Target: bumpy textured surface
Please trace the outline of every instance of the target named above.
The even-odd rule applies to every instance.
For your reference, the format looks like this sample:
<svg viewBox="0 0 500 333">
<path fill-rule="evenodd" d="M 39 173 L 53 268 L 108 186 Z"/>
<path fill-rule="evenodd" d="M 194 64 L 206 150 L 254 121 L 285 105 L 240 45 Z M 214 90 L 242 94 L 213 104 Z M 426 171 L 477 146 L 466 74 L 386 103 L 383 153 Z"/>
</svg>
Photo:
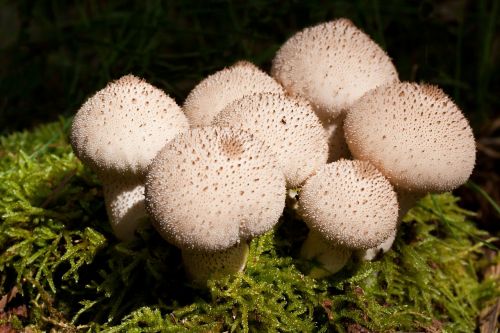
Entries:
<svg viewBox="0 0 500 333">
<path fill-rule="evenodd" d="M 223 277 L 243 270 L 246 264 L 249 252 L 249 248 L 246 242 L 243 242 L 238 245 L 222 251 L 209 252 L 203 251 L 190 251 L 186 250 L 182 251 L 182 257 L 186 273 L 193 282 L 202 285 L 206 283 L 208 279 L 214 279 Z"/>
<path fill-rule="evenodd" d="M 103 190 L 107 213 L 115 235 L 118 239 L 127 241 L 134 238 L 134 233 L 140 222 L 147 218 L 144 200 L 144 180 L 138 177 L 120 177 L 113 179 L 103 179 Z"/>
<path fill-rule="evenodd" d="M 112 82 L 87 100 L 77 113 L 73 121 L 71 133 L 71 142 L 76 155 L 85 163 L 99 173 L 136 174 L 144 173 L 148 165 L 160 149 L 177 134 L 188 129 L 189 125 L 186 118 L 177 104 L 161 90 L 132 75 L 127 75 L 117 80 Z"/>
<path fill-rule="evenodd" d="M 283 88 L 271 77 L 249 62 L 241 61 L 232 66 L 219 71 L 209 76 L 200 82 L 190 93 L 187 97 L 182 108 L 192 127 L 206 126 L 210 125 L 214 117 L 230 103 L 247 95 L 264 92 L 283 93 Z"/>
<path fill-rule="evenodd" d="M 285 204 L 285 180 L 278 163 L 271 150 L 266 144 L 243 131 L 229 128 L 206 127 L 191 130 L 178 136 L 162 149 L 150 166 L 146 182 L 146 206 L 154 220 L 156 229 L 170 242 L 183 249 L 193 249 L 211 251 L 220 251 L 261 234 L 270 229 L 277 223 Z"/>
<path fill-rule="evenodd" d="M 223 127 L 234 126 L 239 127 L 253 134 L 261 140 L 266 142 L 272 149 L 282 167 L 289 188 L 293 188 L 302 184 L 316 169 L 325 164 L 328 156 L 327 135 L 309 103 L 303 100 L 278 94 L 265 93 L 246 96 L 230 104 L 216 116 L 212 124 Z"/>
<path fill-rule="evenodd" d="M 366 92 L 378 86 L 398 80 L 397 72 L 390 59 L 384 51 L 362 31 L 355 27 L 349 19 L 340 19 L 307 28 L 293 35 L 280 49 L 273 60 L 272 71 L 272 76 L 282 84 L 288 92 L 304 96 L 314 104 L 321 118 L 336 117 Z"/>
<path fill-rule="evenodd" d="M 319 170 L 316 174 L 307 180 L 300 194 L 299 203 L 304 219 L 309 228 L 322 234 L 324 238 L 331 241 L 335 244 L 357 249 L 366 249 L 378 245 L 390 236 L 396 227 L 398 214 L 398 205 L 396 195 L 391 185 L 375 167 L 368 162 L 358 161 L 341 160 L 327 165 Z"/>
<path fill-rule="evenodd" d="M 435 86 L 410 83 L 398 83 L 378 88 L 367 94 L 354 104 L 347 114 L 344 124 L 344 129 L 348 145 L 353 156 L 358 159 L 370 161 L 387 177 L 396 188 L 424 192 L 439 192 L 451 190 L 463 184 L 469 178 L 475 163 L 475 143 L 472 131 L 467 121 L 459 109 L 444 92 Z"/>
</svg>

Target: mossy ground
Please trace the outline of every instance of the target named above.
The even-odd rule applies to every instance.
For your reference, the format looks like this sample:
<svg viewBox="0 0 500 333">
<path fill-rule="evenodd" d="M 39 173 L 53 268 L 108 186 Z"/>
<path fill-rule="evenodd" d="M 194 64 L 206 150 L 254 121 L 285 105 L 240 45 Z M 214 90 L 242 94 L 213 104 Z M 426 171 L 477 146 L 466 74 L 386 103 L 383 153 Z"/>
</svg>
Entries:
<svg viewBox="0 0 500 333">
<path fill-rule="evenodd" d="M 138 241 L 120 244 L 113 236 L 107 222 L 100 185 L 94 174 L 82 165 L 74 155 L 67 141 L 68 118 L 58 122 L 44 125 L 31 132 L 16 133 L 0 139 L 0 293 L 5 296 L 16 287 L 19 293 L 5 304 L 0 327 L 26 331 L 109 332 L 246 331 L 321 332 L 358 330 L 362 327 L 375 331 L 471 332 L 476 328 L 479 311 L 500 294 L 500 280 L 484 279 L 481 272 L 492 261 L 485 258 L 483 250 L 491 240 L 486 232 L 477 229 L 472 221 L 475 214 L 458 207 L 459 199 L 450 194 L 427 196 L 407 215 L 392 251 L 376 261 L 368 263 L 353 262 L 339 274 L 324 280 L 313 280 L 304 273 L 313 264 L 296 259 L 299 246 L 305 237 L 306 227 L 287 210 L 278 229 L 252 241 L 247 271 L 219 281 L 210 281 L 208 290 L 195 289 L 184 279 L 179 251 L 165 242 L 148 226 L 142 227 Z"/>
</svg>

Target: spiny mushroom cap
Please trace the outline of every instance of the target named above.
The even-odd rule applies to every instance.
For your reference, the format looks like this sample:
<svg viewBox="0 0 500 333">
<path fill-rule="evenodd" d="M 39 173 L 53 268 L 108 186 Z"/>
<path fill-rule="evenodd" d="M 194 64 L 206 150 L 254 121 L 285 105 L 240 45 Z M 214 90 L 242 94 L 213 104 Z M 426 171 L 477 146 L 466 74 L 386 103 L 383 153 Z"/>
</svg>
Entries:
<svg viewBox="0 0 500 333">
<path fill-rule="evenodd" d="M 230 104 L 214 118 L 213 124 L 222 127 L 239 127 L 253 134 L 261 140 L 266 142 L 272 149 L 282 167 L 288 187 L 293 188 L 303 183 L 316 169 L 325 164 L 328 156 L 328 148 L 326 134 L 319 120 L 309 103 L 301 99 L 286 96 L 282 94 L 265 93 L 246 96 Z"/>
<path fill-rule="evenodd" d="M 153 219 L 155 227 L 165 239 L 182 249 L 213 251 L 220 251 L 261 234 L 272 228 L 278 220 L 284 207 L 286 194 L 284 177 L 277 161 L 269 147 L 249 134 L 239 130 L 228 128 L 205 127 L 191 130 L 178 136 L 162 149 L 150 166 L 146 181 L 146 207 Z"/>
<path fill-rule="evenodd" d="M 465 182 L 469 177 L 475 164 L 475 143 L 472 131 L 467 121 L 459 109 L 443 91 L 434 86 L 424 84 L 398 83 L 375 89 L 364 96 L 348 111 L 344 124 L 344 129 L 348 145 L 353 156 L 358 159 L 370 161 L 387 177 L 396 188 L 419 192 L 439 192 L 452 190 Z"/>
<path fill-rule="evenodd" d="M 190 93 L 187 97 L 183 106 L 183 110 L 193 127 L 205 126 L 209 126 L 216 115 L 230 103 L 247 95 L 263 92 L 283 93 L 283 88 L 271 77 L 249 62 L 241 61 L 230 67 L 226 68 L 211 75 L 200 82 Z"/>
<path fill-rule="evenodd" d="M 126 75 L 108 85 L 86 101 L 77 113 L 73 121 L 71 133 L 71 144 L 78 157 L 97 172 L 107 174 L 131 174 L 142 175 L 151 161 L 160 149 L 177 134 L 188 129 L 189 125 L 187 119 L 173 99 L 166 95 L 163 91 L 132 75 Z"/>
<path fill-rule="evenodd" d="M 368 91 L 386 83 L 398 80 L 396 69 L 385 52 L 363 32 L 353 25 L 349 19 L 340 19 L 304 29 L 293 36 L 279 49 L 273 61 L 271 73 L 273 77 L 282 84 L 289 93 L 302 95 L 313 103 L 320 118 L 336 117 L 356 100 Z"/>
<path fill-rule="evenodd" d="M 390 184 L 374 166 L 367 162 L 354 160 L 341 160 L 322 167 L 314 176 L 307 180 L 300 194 L 299 203 L 305 222 L 313 230 L 320 233 L 326 239 L 337 245 L 345 246 L 349 248 L 366 249 L 380 244 L 393 233 L 397 223 L 398 211 L 398 205 L 395 192 Z"/>
</svg>

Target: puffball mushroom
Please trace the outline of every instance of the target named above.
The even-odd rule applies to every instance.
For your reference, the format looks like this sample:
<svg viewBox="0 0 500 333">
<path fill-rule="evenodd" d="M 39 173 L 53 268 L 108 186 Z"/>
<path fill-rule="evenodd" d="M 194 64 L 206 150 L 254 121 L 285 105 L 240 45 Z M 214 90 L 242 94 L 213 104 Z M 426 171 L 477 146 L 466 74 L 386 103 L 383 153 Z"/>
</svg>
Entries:
<svg viewBox="0 0 500 333">
<path fill-rule="evenodd" d="M 451 190 L 466 182 L 472 171 L 475 161 L 475 143 L 472 131 L 467 121 L 459 109 L 443 91 L 437 87 L 425 84 L 405 83 L 390 84 L 371 91 L 358 100 L 347 113 L 344 125 L 344 129 L 348 145 L 353 156 L 357 159 L 369 161 L 386 176 L 395 188 L 412 192 L 441 192 Z"/>
<path fill-rule="evenodd" d="M 230 104 L 214 118 L 213 124 L 222 127 L 237 127 L 247 131 L 266 143 L 270 146 L 281 165 L 289 188 L 295 188 L 299 186 L 317 169 L 326 163 L 328 155 L 328 147 L 326 134 L 318 118 L 315 114 L 310 104 L 306 100 L 273 93 L 262 93 L 246 96 Z"/>
<path fill-rule="evenodd" d="M 271 229 L 277 222 L 284 208 L 286 191 L 284 176 L 270 147 L 250 134 L 233 128 L 199 127 L 179 135 L 162 149 L 150 165 L 146 183 L 146 207 L 158 232 L 168 241 L 181 249 L 184 257 L 199 259 L 183 261 L 187 271 L 195 282 L 202 284 L 210 277 L 219 276 L 222 269 L 224 273 L 236 272 L 244 267 L 246 260 L 246 242 L 255 237 Z"/>
<path fill-rule="evenodd" d="M 318 170 L 316 174 L 308 179 L 303 187 L 299 197 L 299 207 L 305 222 L 311 230 L 311 236 L 322 241 L 310 241 L 306 240 L 301 251 L 302 255 L 319 260 L 323 265 L 325 270 L 331 273 L 338 271 L 346 261 L 346 254 L 338 255 L 343 252 L 334 249 L 366 249 L 374 247 L 380 244 L 393 234 L 397 226 L 398 208 L 396 193 L 386 178 L 372 165 L 368 162 L 355 160 L 340 160 L 329 164 Z M 330 253 L 330 262 L 324 262 L 325 252 Z M 325 247 L 322 243 L 328 242 L 332 248 Z M 340 262 L 335 262 L 335 258 L 339 258 Z"/>
<path fill-rule="evenodd" d="M 226 68 L 211 75 L 200 82 L 189 94 L 184 102 L 183 109 L 192 127 L 209 126 L 216 115 L 230 103 L 244 96 L 262 92 L 284 93 L 283 88 L 271 77 L 249 62 L 245 61 L 239 61 L 230 67 Z"/>
<path fill-rule="evenodd" d="M 340 19 L 307 28 L 297 33 L 287 40 L 278 51 L 273 61 L 271 75 L 284 86 L 287 92 L 303 96 L 315 106 L 317 114 L 321 119 L 336 118 L 356 100 L 368 91 L 386 83 L 397 81 L 398 77 L 396 70 L 387 54 L 368 36 L 347 19 Z"/>
<path fill-rule="evenodd" d="M 111 82 L 85 102 L 74 117 L 71 130 L 71 144 L 75 153 L 81 161 L 96 172 L 103 184 L 106 207 L 111 224 L 117 238 L 124 240 L 132 239 L 136 228 L 141 219 L 146 218 L 144 206 L 144 178 L 147 167 L 159 150 L 170 140 L 179 133 L 187 130 L 189 126 L 186 118 L 175 101 L 159 89 L 132 75 L 126 75 L 115 81 Z"/>
</svg>

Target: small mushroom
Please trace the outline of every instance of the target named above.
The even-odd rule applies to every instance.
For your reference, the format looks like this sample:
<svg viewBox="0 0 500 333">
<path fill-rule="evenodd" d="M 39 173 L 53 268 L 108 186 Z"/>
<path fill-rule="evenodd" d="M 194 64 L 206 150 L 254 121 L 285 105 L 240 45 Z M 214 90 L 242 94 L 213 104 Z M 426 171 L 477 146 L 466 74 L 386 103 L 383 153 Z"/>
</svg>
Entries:
<svg viewBox="0 0 500 333">
<path fill-rule="evenodd" d="M 424 197 L 424 194 L 420 193 L 404 191 L 405 190 L 396 190 L 397 198 L 399 207 L 398 216 L 397 226 L 400 226 L 404 217 L 407 213 L 420 199 Z M 355 251 L 355 256 L 362 260 L 370 261 L 376 258 L 379 253 L 385 253 L 391 249 L 397 235 L 397 229 L 395 229 L 393 233 L 390 237 L 386 239 L 383 243 L 375 247 L 364 250 L 359 250 Z"/>
<path fill-rule="evenodd" d="M 307 28 L 297 33 L 287 40 L 278 51 L 273 61 L 271 73 L 274 78 L 283 85 L 289 93 L 303 96 L 311 102 L 315 107 L 319 117 L 324 120 L 337 117 L 356 100 L 368 91 L 384 84 L 398 80 L 397 72 L 389 57 L 373 40 L 358 28 L 348 19 L 340 19 Z"/>
<path fill-rule="evenodd" d="M 270 146 L 282 167 L 289 188 L 295 188 L 299 186 L 317 169 L 326 163 L 328 155 L 328 150 L 326 134 L 320 122 L 309 103 L 303 99 L 286 96 L 282 94 L 265 93 L 246 96 L 230 104 L 214 118 L 213 124 L 222 127 L 237 127 L 247 131 L 266 143 Z"/>
<path fill-rule="evenodd" d="M 283 88 L 271 77 L 249 62 L 245 61 L 240 61 L 231 66 L 219 71 L 202 80 L 189 94 L 186 99 L 183 106 L 183 110 L 193 127 L 209 126 L 216 115 L 230 103 L 244 96 L 262 92 L 283 93 Z"/>
<path fill-rule="evenodd" d="M 344 125 L 345 136 L 352 155 L 357 159 L 369 161 L 389 179 L 396 189 L 420 193 L 449 191 L 461 185 L 469 178 L 475 163 L 475 143 L 472 131 L 467 121 L 459 109 L 443 91 L 432 85 L 409 83 L 397 83 L 383 86 L 369 92 L 356 102 L 347 113 Z"/>
<path fill-rule="evenodd" d="M 246 242 L 255 237 L 271 229 L 277 222 L 284 208 L 286 191 L 284 177 L 270 148 L 252 135 L 240 130 L 230 128 L 202 127 L 193 129 L 178 136 L 162 149 L 150 165 L 146 183 L 146 207 L 158 232 L 168 241 L 181 249 L 184 257 L 186 270 L 196 283 L 204 284 L 208 278 L 220 276 L 221 270 L 225 273 L 235 272 L 245 267 L 246 257 Z"/>
<path fill-rule="evenodd" d="M 144 178 L 147 167 L 158 151 L 177 134 L 188 129 L 189 125 L 179 106 L 161 90 L 132 75 L 126 75 L 103 88 L 85 102 L 74 117 L 71 130 L 71 143 L 74 151 L 81 161 L 96 172 L 103 184 L 106 207 L 111 224 L 117 237 L 122 240 L 132 240 L 136 228 L 140 221 L 146 217 L 144 206 Z"/>
<path fill-rule="evenodd" d="M 311 236 L 324 241 L 305 241 L 301 252 L 320 261 L 327 272 L 334 273 L 341 268 L 346 261 L 346 250 L 368 249 L 379 245 L 394 233 L 397 224 L 398 208 L 396 194 L 388 181 L 374 166 L 367 162 L 354 160 L 341 160 L 328 164 L 307 180 L 300 193 L 299 200 L 299 206 L 304 220 L 312 232 Z M 324 242 L 331 244 L 332 250 L 330 261 L 326 262 L 322 259 L 326 256 Z"/>
</svg>

